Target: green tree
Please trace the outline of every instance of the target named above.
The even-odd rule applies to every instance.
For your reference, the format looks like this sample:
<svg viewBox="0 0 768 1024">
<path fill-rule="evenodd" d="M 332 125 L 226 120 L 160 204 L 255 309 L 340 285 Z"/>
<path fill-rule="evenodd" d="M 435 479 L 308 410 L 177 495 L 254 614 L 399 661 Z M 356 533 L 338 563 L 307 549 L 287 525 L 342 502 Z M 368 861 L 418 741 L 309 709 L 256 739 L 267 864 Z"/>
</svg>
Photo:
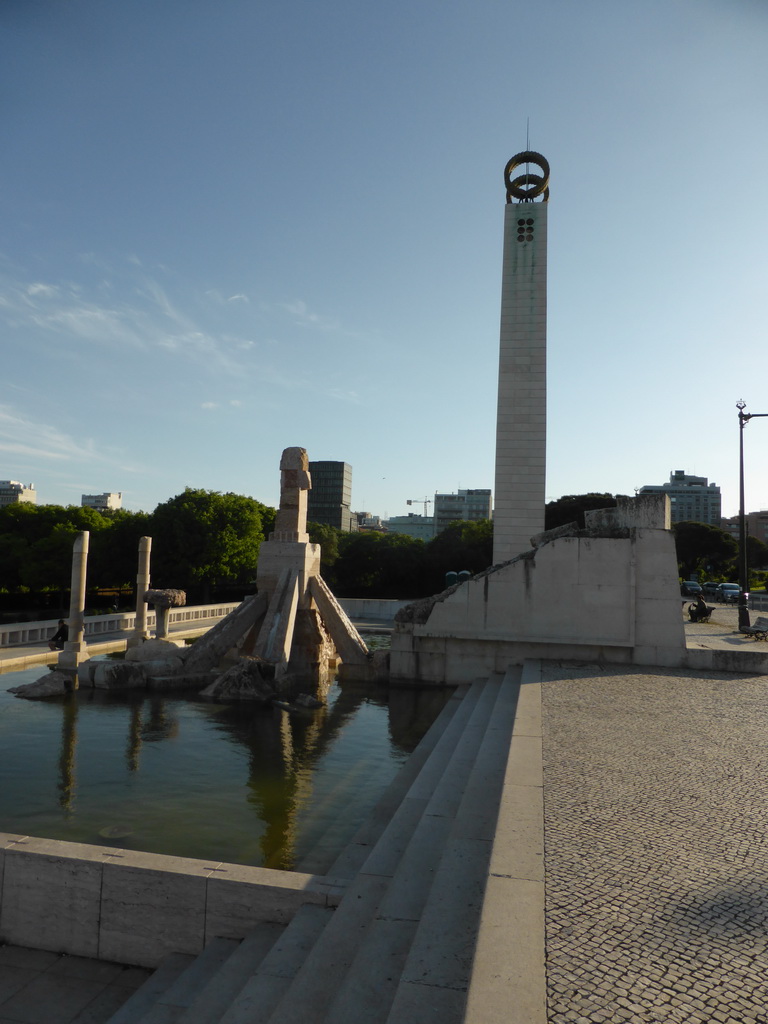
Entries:
<svg viewBox="0 0 768 1024">
<path fill-rule="evenodd" d="M 12 591 L 17 589 L 21 584 L 21 568 L 26 562 L 30 544 L 21 536 L 9 532 L 0 534 L 0 585 L 2 589 Z"/>
<path fill-rule="evenodd" d="M 445 588 L 445 573 L 452 571 L 457 572 L 470 571 L 473 575 L 486 569 L 492 564 L 493 552 L 493 523 L 489 520 L 455 522 L 427 543 L 427 554 L 430 568 L 429 593 L 435 593 Z"/>
<path fill-rule="evenodd" d="M 768 546 L 758 538 L 748 535 L 746 539 L 747 553 L 747 561 L 749 569 L 760 569 L 768 566 Z"/>
<path fill-rule="evenodd" d="M 49 589 L 63 590 L 69 588 L 71 581 L 72 559 L 73 546 L 79 531 L 65 523 L 58 523 L 48 535 L 37 540 L 28 546 L 20 573 L 21 585 L 37 591 Z"/>
<path fill-rule="evenodd" d="M 140 537 L 150 535 L 150 515 L 143 512 L 133 512 L 121 509 L 103 513 L 107 528 L 91 535 L 88 568 L 88 585 L 101 588 L 118 587 L 134 587 L 138 566 L 138 546 Z"/>
<path fill-rule="evenodd" d="M 424 542 L 401 534 L 367 532 L 342 534 L 339 539 L 339 555 L 333 567 L 332 585 L 340 597 L 354 597 L 406 598 L 423 596 L 430 591 L 424 589 L 426 562 Z"/>
<path fill-rule="evenodd" d="M 321 545 L 321 570 L 324 577 L 330 585 L 331 577 L 331 571 L 338 558 L 339 552 L 339 540 L 342 535 L 340 531 L 334 527 L 327 524 L 321 524 L 313 522 L 307 522 L 307 530 L 311 543 Z"/>
<path fill-rule="evenodd" d="M 263 537 L 262 514 L 263 504 L 249 497 L 200 489 L 186 488 L 184 492 L 157 506 L 149 518 L 149 534 L 153 537 L 152 560 L 152 580 L 157 586 L 187 588 L 201 584 L 205 589 L 212 584 L 251 582 L 255 577 L 259 548 Z"/>
<path fill-rule="evenodd" d="M 737 542 L 729 534 L 715 526 L 699 522 L 688 521 L 673 524 L 678 564 L 681 576 L 691 578 L 696 572 L 705 571 L 708 575 L 726 573 L 732 569 L 738 550 Z"/>
<path fill-rule="evenodd" d="M 545 529 L 549 530 L 574 522 L 582 529 L 584 526 L 584 512 L 594 510 L 615 507 L 617 503 L 617 497 L 608 493 L 591 492 L 583 495 L 569 495 L 550 502 L 545 505 Z"/>
</svg>

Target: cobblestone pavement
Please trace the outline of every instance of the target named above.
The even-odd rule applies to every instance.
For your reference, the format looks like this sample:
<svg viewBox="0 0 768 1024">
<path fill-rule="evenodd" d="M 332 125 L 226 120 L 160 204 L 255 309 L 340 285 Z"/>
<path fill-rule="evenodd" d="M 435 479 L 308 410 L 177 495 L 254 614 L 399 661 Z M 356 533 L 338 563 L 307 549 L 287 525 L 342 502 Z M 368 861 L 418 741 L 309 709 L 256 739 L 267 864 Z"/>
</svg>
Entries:
<svg viewBox="0 0 768 1024">
<path fill-rule="evenodd" d="M 548 1024 L 716 1022 L 720 1024 L 768 1024 L 768 678 L 713 674 L 704 678 L 680 671 L 654 670 L 653 674 L 593 667 L 548 669 L 543 687 L 548 997 Z"/>
</svg>

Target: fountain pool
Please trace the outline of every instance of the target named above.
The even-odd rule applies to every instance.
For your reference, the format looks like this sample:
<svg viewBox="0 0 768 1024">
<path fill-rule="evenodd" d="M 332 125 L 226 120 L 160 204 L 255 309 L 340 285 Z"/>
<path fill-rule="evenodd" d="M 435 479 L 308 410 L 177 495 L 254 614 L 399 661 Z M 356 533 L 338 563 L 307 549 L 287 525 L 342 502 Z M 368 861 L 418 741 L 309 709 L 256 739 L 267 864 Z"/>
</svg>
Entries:
<svg viewBox="0 0 768 1024">
<path fill-rule="evenodd" d="M 333 683 L 324 706 L 314 711 L 204 702 L 193 694 L 81 690 L 65 698 L 29 702 L 7 692 L 10 687 L 39 678 L 44 668 L 0 675 L 0 831 L 179 856 L 321 873 L 325 872 L 354 833 L 450 696 L 451 690 L 381 689 L 365 684 Z"/>
</svg>

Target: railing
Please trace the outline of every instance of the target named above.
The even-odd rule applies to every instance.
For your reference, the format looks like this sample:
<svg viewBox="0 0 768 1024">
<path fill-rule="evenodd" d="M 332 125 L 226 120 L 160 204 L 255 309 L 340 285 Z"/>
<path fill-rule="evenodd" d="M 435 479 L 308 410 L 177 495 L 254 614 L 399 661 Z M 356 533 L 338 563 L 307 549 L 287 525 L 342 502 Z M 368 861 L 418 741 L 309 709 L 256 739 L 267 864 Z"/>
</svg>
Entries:
<svg viewBox="0 0 768 1024">
<path fill-rule="evenodd" d="M 46 642 L 58 630 L 58 619 L 0 625 L 0 647 L 42 643 Z M 86 640 L 107 634 L 132 631 L 135 627 L 136 612 L 117 612 L 104 615 L 86 616 L 84 620 L 84 632 Z M 191 625 L 198 621 L 223 618 L 238 606 L 239 602 L 232 603 L 205 605 L 176 608 L 170 611 L 169 624 L 170 630 L 176 625 L 187 623 Z M 155 627 L 155 611 L 147 610 L 147 628 Z"/>
</svg>

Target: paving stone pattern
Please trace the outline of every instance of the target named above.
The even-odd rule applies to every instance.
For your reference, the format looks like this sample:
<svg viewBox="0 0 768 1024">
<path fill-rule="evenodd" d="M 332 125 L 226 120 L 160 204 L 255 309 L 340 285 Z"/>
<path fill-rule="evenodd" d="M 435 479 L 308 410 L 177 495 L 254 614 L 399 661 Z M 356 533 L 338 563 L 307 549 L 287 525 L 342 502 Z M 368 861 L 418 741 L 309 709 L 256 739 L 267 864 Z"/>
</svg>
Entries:
<svg viewBox="0 0 768 1024">
<path fill-rule="evenodd" d="M 680 671 L 653 673 L 591 668 L 548 670 L 543 684 L 548 1002 L 548 1024 L 630 1024 L 715 1022 L 719 1024 L 768 1024 L 768 678 L 713 674 L 703 678 Z"/>
</svg>

